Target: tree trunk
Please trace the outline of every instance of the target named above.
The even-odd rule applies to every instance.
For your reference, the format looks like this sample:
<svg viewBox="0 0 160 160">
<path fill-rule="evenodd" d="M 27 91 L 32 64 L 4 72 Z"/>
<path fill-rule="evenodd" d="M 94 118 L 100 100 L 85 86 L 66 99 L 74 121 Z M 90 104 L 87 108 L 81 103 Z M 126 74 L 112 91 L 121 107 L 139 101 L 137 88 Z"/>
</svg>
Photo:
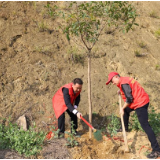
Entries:
<svg viewBox="0 0 160 160">
<path fill-rule="evenodd" d="M 92 124 L 92 110 L 91 95 L 91 51 L 89 51 L 88 56 L 88 95 L 89 109 L 89 123 Z M 89 138 L 93 137 L 92 136 L 92 130 L 93 129 L 89 128 Z"/>
</svg>

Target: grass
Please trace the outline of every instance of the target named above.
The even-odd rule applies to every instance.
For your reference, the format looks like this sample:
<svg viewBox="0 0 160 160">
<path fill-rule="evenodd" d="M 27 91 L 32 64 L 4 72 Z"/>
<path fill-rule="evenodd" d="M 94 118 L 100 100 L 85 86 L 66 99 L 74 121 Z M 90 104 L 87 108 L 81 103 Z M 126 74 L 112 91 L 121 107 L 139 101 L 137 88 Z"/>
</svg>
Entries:
<svg viewBox="0 0 160 160">
<path fill-rule="evenodd" d="M 142 48 L 146 48 L 147 45 L 143 42 L 141 41 L 142 42 L 138 42 L 139 47 Z"/>
<path fill-rule="evenodd" d="M 155 31 L 154 34 L 157 38 L 160 38 L 160 29 L 159 29 Z"/>
<path fill-rule="evenodd" d="M 79 49 L 77 47 L 73 46 L 74 47 L 69 47 L 67 50 L 68 59 L 75 63 L 83 64 L 81 65 L 84 66 L 85 58 L 84 54 L 82 53 L 80 53 Z"/>
<path fill-rule="evenodd" d="M 38 28 L 40 32 L 44 32 L 44 31 L 48 30 L 48 28 L 47 24 L 43 21 L 42 22 L 38 22 Z"/>
<path fill-rule="evenodd" d="M 150 12 L 149 16 L 153 18 L 159 18 L 159 16 L 158 16 L 156 11 L 151 11 L 153 12 Z"/>
<path fill-rule="evenodd" d="M 160 66 L 160 65 L 156 65 L 155 68 L 155 70 L 159 70 Z"/>
<path fill-rule="evenodd" d="M 136 57 L 142 57 L 142 55 L 139 50 L 135 50 L 134 53 Z"/>
</svg>

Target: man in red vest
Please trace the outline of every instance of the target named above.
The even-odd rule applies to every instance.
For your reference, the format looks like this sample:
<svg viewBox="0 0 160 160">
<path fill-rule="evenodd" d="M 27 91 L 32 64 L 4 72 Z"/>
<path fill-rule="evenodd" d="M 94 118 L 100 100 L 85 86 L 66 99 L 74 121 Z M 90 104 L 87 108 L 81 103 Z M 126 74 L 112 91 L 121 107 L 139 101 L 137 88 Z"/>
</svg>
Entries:
<svg viewBox="0 0 160 160">
<path fill-rule="evenodd" d="M 57 119 L 58 119 L 58 127 L 59 131 L 58 136 L 60 137 L 64 137 L 65 127 L 65 111 L 68 113 L 71 118 L 71 120 L 73 123 L 73 127 L 75 134 L 75 136 L 79 136 L 78 132 L 76 130 L 78 127 L 77 120 L 77 116 L 79 119 L 82 114 L 77 110 L 80 100 L 80 93 L 82 89 L 83 81 L 79 78 L 75 78 L 72 83 L 67 84 L 61 87 L 55 94 L 52 100 L 53 106 L 54 111 Z M 71 131 L 72 133 L 72 130 Z"/>
<path fill-rule="evenodd" d="M 111 81 L 115 86 L 116 84 L 119 89 L 118 93 L 121 93 L 122 99 L 124 100 L 124 104 L 120 112 L 123 116 L 124 120 L 125 130 L 128 131 L 128 125 L 130 113 L 131 111 L 135 110 L 136 114 L 137 112 L 138 119 L 143 129 L 147 135 L 150 142 L 151 143 L 152 151 L 151 153 L 146 156 L 149 158 L 156 158 L 160 156 L 160 149 L 154 133 L 148 121 L 148 114 L 149 98 L 148 94 L 145 91 L 141 86 L 135 79 L 128 77 L 120 77 L 120 75 L 116 72 L 111 72 L 108 76 L 108 80 L 106 83 L 107 86 Z"/>
</svg>

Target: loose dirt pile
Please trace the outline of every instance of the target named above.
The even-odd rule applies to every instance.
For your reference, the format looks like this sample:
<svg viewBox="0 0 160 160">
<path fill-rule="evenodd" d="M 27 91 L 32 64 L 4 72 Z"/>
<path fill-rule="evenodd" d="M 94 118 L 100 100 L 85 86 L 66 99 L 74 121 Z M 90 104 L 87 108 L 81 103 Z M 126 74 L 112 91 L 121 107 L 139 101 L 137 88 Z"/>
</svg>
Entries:
<svg viewBox="0 0 160 160">
<path fill-rule="evenodd" d="M 129 153 L 125 153 L 124 150 L 125 150 L 124 145 L 122 133 L 118 133 L 118 134 L 116 137 L 110 138 L 106 136 L 103 136 L 103 140 L 101 141 L 97 141 L 93 138 L 91 139 L 87 138 L 89 137 L 89 134 L 87 133 L 83 135 L 82 136 L 81 138 L 77 139 L 79 143 L 80 146 L 76 147 L 72 149 L 73 154 L 73 158 L 78 159 L 147 159 L 146 156 L 146 154 L 150 152 L 150 145 L 148 139 L 147 139 L 145 134 L 141 132 L 128 132 L 127 135 L 128 139 L 128 143 L 130 150 L 130 152 Z"/>
</svg>

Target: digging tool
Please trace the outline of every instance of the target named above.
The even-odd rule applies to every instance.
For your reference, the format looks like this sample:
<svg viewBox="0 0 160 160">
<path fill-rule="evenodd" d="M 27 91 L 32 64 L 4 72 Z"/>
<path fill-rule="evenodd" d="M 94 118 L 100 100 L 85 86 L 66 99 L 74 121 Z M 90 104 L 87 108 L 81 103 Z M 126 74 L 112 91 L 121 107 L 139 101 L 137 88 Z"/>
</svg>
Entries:
<svg viewBox="0 0 160 160">
<path fill-rule="evenodd" d="M 98 141 L 100 141 L 102 139 L 102 135 L 100 130 L 97 130 L 88 122 L 81 116 L 80 118 L 93 130 L 94 134 L 94 138 Z"/>
<path fill-rule="evenodd" d="M 122 113 L 121 115 L 121 121 L 122 127 L 123 135 L 125 146 L 125 152 L 129 152 L 129 150 L 127 140 L 125 129 L 123 117 Z M 121 96 L 119 93 L 119 105 L 121 111 L 122 105 L 121 100 Z"/>
</svg>

